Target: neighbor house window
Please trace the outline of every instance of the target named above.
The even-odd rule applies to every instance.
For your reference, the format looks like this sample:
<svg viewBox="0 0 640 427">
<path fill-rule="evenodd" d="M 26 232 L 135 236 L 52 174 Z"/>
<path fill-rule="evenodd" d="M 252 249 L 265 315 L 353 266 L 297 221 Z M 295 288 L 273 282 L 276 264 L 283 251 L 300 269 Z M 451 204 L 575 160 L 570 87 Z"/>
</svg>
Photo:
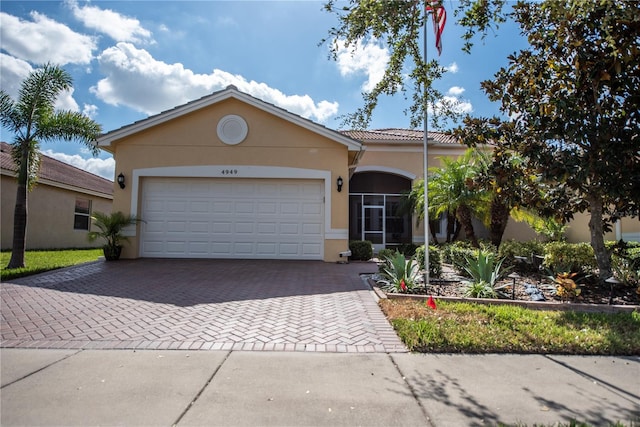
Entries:
<svg viewBox="0 0 640 427">
<path fill-rule="evenodd" d="M 74 230 L 89 230 L 90 223 L 91 203 L 90 199 L 82 199 L 78 198 L 80 199 L 76 199 L 74 217 Z"/>
</svg>

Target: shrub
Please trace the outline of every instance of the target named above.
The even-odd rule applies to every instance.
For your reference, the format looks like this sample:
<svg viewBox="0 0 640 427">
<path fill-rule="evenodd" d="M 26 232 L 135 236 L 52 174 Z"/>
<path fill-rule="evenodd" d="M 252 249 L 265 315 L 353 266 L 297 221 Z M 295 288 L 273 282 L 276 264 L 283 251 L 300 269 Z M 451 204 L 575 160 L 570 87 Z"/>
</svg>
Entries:
<svg viewBox="0 0 640 427">
<path fill-rule="evenodd" d="M 361 260 L 365 261 L 370 260 L 373 256 L 373 249 L 372 242 L 368 241 L 351 241 L 349 244 L 349 248 L 352 254 L 350 259 L 355 260 Z"/>
<path fill-rule="evenodd" d="M 459 273 L 463 274 L 463 266 L 465 263 L 465 257 L 474 255 L 475 251 L 471 244 L 465 241 L 456 241 L 442 246 L 441 253 L 443 262 L 453 265 L 454 269 Z"/>
<path fill-rule="evenodd" d="M 442 273 L 441 253 L 439 247 L 429 245 L 429 277 L 441 277 Z M 419 264 L 422 269 L 425 264 L 425 245 L 420 245 L 415 251 L 415 259 Z"/>
<path fill-rule="evenodd" d="M 412 243 L 403 243 L 405 244 L 400 244 L 397 249 L 398 251 L 406 256 L 407 256 L 411 257 L 415 255 L 416 251 L 418 248 L 418 246 Z"/>
<path fill-rule="evenodd" d="M 384 248 L 386 249 L 381 249 L 378 253 L 378 254 L 377 258 L 382 261 L 384 261 L 384 259 L 394 255 L 396 251 L 392 249 Z"/>
<path fill-rule="evenodd" d="M 618 244 L 612 247 L 611 246 L 612 256 L 612 269 L 615 277 L 627 285 L 638 286 L 640 285 L 640 243 L 634 242 L 638 245 L 630 245 L 626 242 L 621 242 L 622 245 Z"/>
<path fill-rule="evenodd" d="M 529 258 L 533 255 L 544 255 L 544 248 L 545 244 L 539 241 L 535 240 L 526 241 L 522 242 L 513 240 L 506 240 L 501 243 L 498 253 L 500 257 L 505 258 L 517 256 L 521 256 Z"/>
<path fill-rule="evenodd" d="M 578 273 L 559 273 L 553 280 L 556 285 L 556 294 L 563 300 L 570 300 L 580 295 L 581 291 L 574 280 L 574 278 Z"/>
<path fill-rule="evenodd" d="M 549 242 L 545 246 L 544 260 L 543 265 L 556 273 L 564 273 L 577 272 L 592 273 L 597 267 L 595 256 L 592 247 L 586 243 Z"/>
<path fill-rule="evenodd" d="M 382 267 L 382 275 L 384 279 L 378 282 L 384 290 L 398 292 L 408 292 L 416 287 L 420 274 L 420 267 L 413 257 L 408 259 L 403 254 L 397 251 L 393 255 L 385 258 Z"/>
</svg>

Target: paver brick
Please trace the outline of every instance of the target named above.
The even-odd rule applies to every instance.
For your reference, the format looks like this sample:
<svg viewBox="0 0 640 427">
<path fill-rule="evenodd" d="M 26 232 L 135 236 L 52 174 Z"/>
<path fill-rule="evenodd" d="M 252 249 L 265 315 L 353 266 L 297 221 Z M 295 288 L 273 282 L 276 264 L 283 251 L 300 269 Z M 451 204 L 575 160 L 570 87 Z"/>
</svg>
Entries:
<svg viewBox="0 0 640 427">
<path fill-rule="evenodd" d="M 367 352 L 402 352 L 406 351 L 374 300 L 369 288 L 359 277 L 359 273 L 376 271 L 376 265 L 363 263 L 342 265 L 310 261 L 164 260 L 124 260 L 114 263 L 99 262 L 24 278 L 0 284 L 1 338 L 3 347 L 86 348 L 140 348 L 287 351 Z"/>
</svg>

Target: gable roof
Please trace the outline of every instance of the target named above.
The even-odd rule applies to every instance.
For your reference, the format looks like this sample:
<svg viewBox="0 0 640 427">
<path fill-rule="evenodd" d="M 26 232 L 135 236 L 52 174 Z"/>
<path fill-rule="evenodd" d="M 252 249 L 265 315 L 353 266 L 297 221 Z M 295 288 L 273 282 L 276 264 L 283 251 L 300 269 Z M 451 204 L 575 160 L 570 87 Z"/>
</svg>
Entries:
<svg viewBox="0 0 640 427">
<path fill-rule="evenodd" d="M 363 148 L 360 142 L 347 135 L 331 129 L 271 104 L 240 91 L 234 86 L 230 84 L 226 89 L 216 92 L 174 108 L 149 117 L 106 133 L 99 137 L 97 141 L 99 147 L 108 151 L 113 142 L 136 133 L 203 108 L 231 98 L 235 99 L 321 135 L 344 145 L 351 151 L 361 151 Z"/>
<path fill-rule="evenodd" d="M 38 183 L 45 184 L 108 198 L 112 199 L 114 182 L 75 167 L 43 154 L 41 156 L 40 169 L 38 175 Z M 11 145 L 5 142 L 0 142 L 0 164 L 3 174 L 8 174 L 15 176 L 18 169 L 11 155 Z"/>
<path fill-rule="evenodd" d="M 342 131 L 342 133 L 365 144 L 374 143 L 423 143 L 424 134 L 423 130 L 395 128 L 384 128 L 386 129 L 368 130 L 352 130 Z M 461 145 L 454 136 L 438 131 L 428 131 L 428 139 L 430 144 L 453 145 Z"/>
</svg>

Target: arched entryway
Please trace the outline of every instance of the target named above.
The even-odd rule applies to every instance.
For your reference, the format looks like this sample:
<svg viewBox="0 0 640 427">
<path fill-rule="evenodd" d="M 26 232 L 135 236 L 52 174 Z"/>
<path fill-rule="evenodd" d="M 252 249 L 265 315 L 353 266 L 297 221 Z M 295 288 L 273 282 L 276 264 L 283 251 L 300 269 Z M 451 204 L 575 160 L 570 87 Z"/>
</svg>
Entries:
<svg viewBox="0 0 640 427">
<path fill-rule="evenodd" d="M 349 218 L 349 240 L 368 240 L 373 243 L 375 251 L 385 248 L 390 248 L 412 242 L 411 214 L 400 215 L 398 211 L 403 194 L 411 190 L 412 180 L 396 174 L 381 172 L 366 171 L 368 172 L 357 172 L 351 177 L 349 185 L 350 193 Z"/>
</svg>

